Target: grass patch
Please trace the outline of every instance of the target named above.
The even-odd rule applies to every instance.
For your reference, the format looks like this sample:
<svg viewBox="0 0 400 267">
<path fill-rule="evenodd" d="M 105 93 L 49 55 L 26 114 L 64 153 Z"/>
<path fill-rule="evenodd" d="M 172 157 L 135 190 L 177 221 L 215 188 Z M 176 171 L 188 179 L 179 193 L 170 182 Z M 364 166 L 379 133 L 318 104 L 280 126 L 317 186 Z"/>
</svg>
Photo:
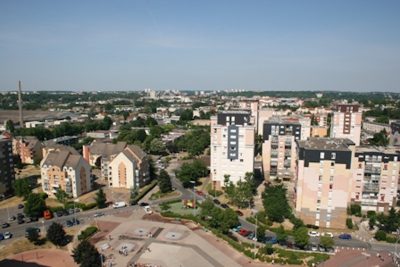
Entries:
<svg viewBox="0 0 400 267">
<path fill-rule="evenodd" d="M 98 231 L 98 228 L 94 226 L 89 226 L 78 235 L 78 240 L 85 240 L 92 236 L 93 235 Z"/>
<path fill-rule="evenodd" d="M 161 193 L 161 191 L 159 191 L 157 192 L 152 194 L 149 199 L 152 200 L 154 200 L 164 198 L 170 197 L 179 196 L 179 192 L 175 191 L 173 191 L 165 193 Z"/>
</svg>

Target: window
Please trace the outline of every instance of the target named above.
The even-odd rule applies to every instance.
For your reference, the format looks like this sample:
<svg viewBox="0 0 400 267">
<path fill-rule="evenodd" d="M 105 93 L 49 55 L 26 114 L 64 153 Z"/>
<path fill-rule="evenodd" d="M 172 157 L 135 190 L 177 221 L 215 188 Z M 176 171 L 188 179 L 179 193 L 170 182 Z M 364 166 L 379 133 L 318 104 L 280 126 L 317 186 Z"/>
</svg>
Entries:
<svg viewBox="0 0 400 267">
<path fill-rule="evenodd" d="M 320 152 L 320 159 L 324 159 L 325 155 L 324 152 Z"/>
<path fill-rule="evenodd" d="M 335 162 L 333 162 L 335 161 L 331 162 L 331 167 L 334 167 L 335 166 Z"/>
<path fill-rule="evenodd" d="M 333 184 L 330 184 L 329 187 L 330 190 L 334 189 L 333 188 Z"/>
<path fill-rule="evenodd" d="M 217 133 L 217 128 L 214 128 L 214 133 Z"/>
<path fill-rule="evenodd" d="M 333 152 L 331 154 L 331 159 L 334 160 L 336 159 L 336 154 L 337 153 Z"/>
<path fill-rule="evenodd" d="M 330 176 L 330 182 L 333 182 L 334 176 Z"/>
</svg>

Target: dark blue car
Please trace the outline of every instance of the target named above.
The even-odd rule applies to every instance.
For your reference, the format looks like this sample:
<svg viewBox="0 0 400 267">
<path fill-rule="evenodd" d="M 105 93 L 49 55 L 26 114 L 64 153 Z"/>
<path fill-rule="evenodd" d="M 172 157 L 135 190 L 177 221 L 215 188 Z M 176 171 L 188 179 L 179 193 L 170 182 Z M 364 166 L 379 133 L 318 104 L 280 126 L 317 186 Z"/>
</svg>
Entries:
<svg viewBox="0 0 400 267">
<path fill-rule="evenodd" d="M 277 242 L 277 241 L 276 237 L 270 236 L 266 236 L 264 242 L 267 244 L 276 244 Z"/>
<path fill-rule="evenodd" d="M 352 238 L 350 234 L 342 234 L 338 236 L 340 238 L 338 239 L 348 240 L 352 239 Z"/>
</svg>

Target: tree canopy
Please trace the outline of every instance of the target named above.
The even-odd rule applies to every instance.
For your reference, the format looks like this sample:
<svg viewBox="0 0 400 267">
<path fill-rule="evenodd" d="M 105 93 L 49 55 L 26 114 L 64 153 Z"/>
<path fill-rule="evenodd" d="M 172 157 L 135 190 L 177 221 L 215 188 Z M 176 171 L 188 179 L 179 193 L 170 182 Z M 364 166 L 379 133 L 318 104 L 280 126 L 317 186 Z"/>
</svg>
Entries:
<svg viewBox="0 0 400 267">
<path fill-rule="evenodd" d="M 47 239 L 55 245 L 58 246 L 63 246 L 67 244 L 68 242 L 67 237 L 62 225 L 58 223 L 54 222 L 50 225 L 50 226 L 47 231 L 47 236 L 46 234 Z"/>
<path fill-rule="evenodd" d="M 101 256 L 97 250 L 89 241 L 85 240 L 83 240 L 73 251 L 73 255 L 74 261 L 80 265 L 80 267 L 100 267 L 101 265 Z"/>
<path fill-rule="evenodd" d="M 45 200 L 42 196 L 42 195 L 34 193 L 30 193 L 25 202 L 24 209 L 25 214 L 29 216 L 30 217 L 41 217 L 43 216 L 43 212 L 47 209 L 45 202 Z"/>
<path fill-rule="evenodd" d="M 16 195 L 25 199 L 28 197 L 32 190 L 29 178 L 21 178 L 23 179 L 18 179 L 13 182 L 13 188 Z"/>
<path fill-rule="evenodd" d="M 161 192 L 164 193 L 170 192 L 172 189 L 172 185 L 170 177 L 168 173 L 163 169 L 161 169 L 158 178 L 158 185 Z"/>
<path fill-rule="evenodd" d="M 276 185 L 274 186 L 270 186 L 266 187 L 263 196 L 263 202 L 264 208 L 268 217 L 272 221 L 279 222 L 283 222 L 284 218 L 289 218 L 291 214 L 291 210 L 286 197 L 286 188 L 282 185 Z"/>
<path fill-rule="evenodd" d="M 106 196 L 102 188 L 100 188 L 98 192 L 96 194 L 95 201 L 98 208 L 101 209 L 106 208 L 107 205 L 106 204 L 107 201 Z"/>
<path fill-rule="evenodd" d="M 197 182 L 199 178 L 204 177 L 208 175 L 208 171 L 207 167 L 202 161 L 198 160 L 195 160 L 191 163 L 184 163 L 179 170 L 176 171 L 176 177 L 181 181 L 183 186 L 187 188 L 191 186 L 191 181 Z"/>
</svg>

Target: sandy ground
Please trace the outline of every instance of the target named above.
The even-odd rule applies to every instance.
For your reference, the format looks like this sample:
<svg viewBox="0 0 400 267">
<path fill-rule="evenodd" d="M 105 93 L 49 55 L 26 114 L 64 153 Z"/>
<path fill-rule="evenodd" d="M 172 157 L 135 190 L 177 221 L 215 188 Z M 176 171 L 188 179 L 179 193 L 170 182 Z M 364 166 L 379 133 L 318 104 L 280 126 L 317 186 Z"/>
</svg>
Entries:
<svg viewBox="0 0 400 267">
<path fill-rule="evenodd" d="M 50 115 L 60 115 L 65 112 L 46 111 L 38 110 L 24 110 L 24 120 L 35 120 L 43 118 Z M 16 122 L 19 120 L 19 111 L 17 110 L 0 110 L 0 122 L 3 122 L 10 119 Z M 27 96 L 22 96 L 25 97 L 29 97 Z"/>
<path fill-rule="evenodd" d="M 45 266 L 69 267 L 76 267 L 78 266 L 68 252 L 56 249 L 39 249 L 32 251 L 27 251 L 16 255 L 11 258 L 18 261 L 22 261 L 30 263 L 36 263 Z M 7 266 L 1 264 L 0 261 L 0 266 Z M 15 263 L 11 266 L 17 266 Z M 26 266 L 21 264 L 20 266 Z"/>
</svg>

